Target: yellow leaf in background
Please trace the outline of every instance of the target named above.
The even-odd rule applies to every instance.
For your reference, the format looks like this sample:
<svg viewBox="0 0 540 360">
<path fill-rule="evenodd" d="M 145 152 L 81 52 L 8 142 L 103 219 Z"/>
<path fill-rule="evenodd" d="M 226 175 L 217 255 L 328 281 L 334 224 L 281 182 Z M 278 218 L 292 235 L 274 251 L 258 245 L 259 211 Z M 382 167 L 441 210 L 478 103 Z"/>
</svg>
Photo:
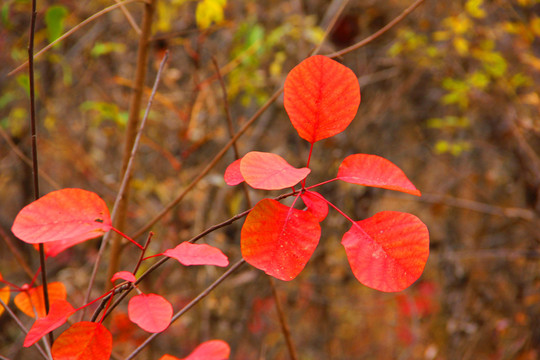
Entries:
<svg viewBox="0 0 540 360">
<path fill-rule="evenodd" d="M 468 0 L 465 5 L 465 8 L 468 13 L 473 17 L 478 18 L 484 18 L 486 15 L 485 11 L 480 7 L 483 5 L 483 0 Z"/>
<path fill-rule="evenodd" d="M 218 24 L 222 22 L 224 18 L 224 7 L 226 4 L 226 0 L 204 0 L 199 2 L 196 9 L 196 22 L 199 28 L 204 29 L 208 28 L 212 23 Z"/>
<path fill-rule="evenodd" d="M 461 37 L 456 37 L 453 42 L 454 47 L 459 54 L 459 55 L 464 56 L 468 54 L 469 48 L 469 42 L 465 39 Z"/>
<path fill-rule="evenodd" d="M 530 28 L 531 30 L 537 37 L 540 36 L 540 17 L 536 16 L 534 16 L 530 21 Z"/>
</svg>

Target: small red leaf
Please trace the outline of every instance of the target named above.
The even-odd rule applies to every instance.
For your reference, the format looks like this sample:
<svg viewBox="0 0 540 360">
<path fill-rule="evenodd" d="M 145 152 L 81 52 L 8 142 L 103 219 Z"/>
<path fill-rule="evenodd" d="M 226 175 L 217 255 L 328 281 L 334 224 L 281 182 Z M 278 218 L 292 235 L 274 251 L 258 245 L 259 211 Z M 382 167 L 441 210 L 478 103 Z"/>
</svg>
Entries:
<svg viewBox="0 0 540 360">
<path fill-rule="evenodd" d="M 52 347 L 53 360 L 109 360 L 112 352 L 112 335 L 101 323 L 89 322 L 79 322 L 74 324 L 57 338 Z"/>
<path fill-rule="evenodd" d="M 48 194 L 26 206 L 19 212 L 12 227 L 12 232 L 22 241 L 33 244 L 60 241 L 68 242 L 63 248 L 100 236 L 111 229 L 112 225 L 108 209 L 104 201 L 95 193 L 79 189 L 62 189 Z"/>
<path fill-rule="evenodd" d="M 401 169 L 388 160 L 377 155 L 359 154 L 354 154 L 345 158 L 339 168 L 337 178 L 344 181 L 351 183 L 394 190 L 420 196 L 421 194 L 405 175 Z"/>
<path fill-rule="evenodd" d="M 203 343 L 196 347 L 192 353 L 182 360 L 225 360 L 229 359 L 230 353 L 230 349 L 229 345 L 225 342 L 221 340 L 211 340 Z"/>
<path fill-rule="evenodd" d="M 187 242 L 183 242 L 174 248 L 166 250 L 163 255 L 176 259 L 185 266 L 196 265 L 214 265 L 222 267 L 228 266 L 229 262 L 227 256 L 221 252 L 221 250 L 215 247 L 205 244 L 195 244 Z"/>
<path fill-rule="evenodd" d="M 239 160 L 236 160 L 228 166 L 226 170 L 224 175 L 224 179 L 227 184 L 232 186 L 235 185 L 242 183 L 244 181 L 244 177 L 243 177 L 241 172 L 240 171 L 240 163 L 242 159 L 237 159 Z"/>
<path fill-rule="evenodd" d="M 280 190 L 288 187 L 292 187 L 305 178 L 311 171 L 309 168 L 295 168 L 286 162 L 287 161 L 278 155 L 272 153 L 256 152 L 248 152 L 242 159 L 240 163 L 240 170 L 246 182 L 254 188 L 268 190 Z"/>
<path fill-rule="evenodd" d="M 131 272 L 127 271 L 121 271 L 114 274 L 111 279 L 111 282 L 115 282 L 113 281 L 120 279 L 130 282 L 135 282 L 136 280 L 135 276 Z"/>
<path fill-rule="evenodd" d="M 321 222 L 325 219 L 328 214 L 328 204 L 321 195 L 315 192 L 311 191 L 306 191 L 301 194 L 301 197 L 307 207 L 309 212 L 310 212 L 316 217 L 319 222 Z"/>
<path fill-rule="evenodd" d="M 49 313 L 44 317 L 36 320 L 27 334 L 23 344 L 24 347 L 28 347 L 32 345 L 48 333 L 63 325 L 68 320 L 66 319 L 76 311 L 66 300 L 59 300 L 58 301 L 51 303 Z"/>
<path fill-rule="evenodd" d="M 427 227 L 416 216 L 406 213 L 385 211 L 376 214 L 372 217 L 355 223 L 348 232 L 343 235 L 342 244 L 345 248 L 351 268 L 356 278 L 363 284 L 374 289 L 387 292 L 396 292 L 405 289 L 420 277 L 426 264 L 429 253 L 429 235 Z"/>
<path fill-rule="evenodd" d="M 5 287 L 0 288 L 0 299 L 6 304 L 10 303 L 9 302 L 10 296 L 10 289 L 9 285 L 3 286 Z M 0 304 L 0 317 L 5 310 L 4 306 Z M 3 279 L 1 273 L 0 276 L 0 280 L 2 280 Z"/>
<path fill-rule="evenodd" d="M 35 317 L 35 311 L 40 319 L 46 316 L 45 303 L 43 293 L 43 286 L 37 286 L 39 287 L 32 288 L 26 291 L 22 292 L 15 296 L 14 301 L 15 304 L 22 312 L 31 317 Z M 65 300 L 67 296 L 66 288 L 62 282 L 53 282 L 48 284 L 47 288 L 50 304 L 60 300 Z"/>
<path fill-rule="evenodd" d="M 128 311 L 129 319 L 144 330 L 152 333 L 156 333 L 164 331 L 169 326 L 173 313 L 172 305 L 164 297 L 154 294 L 140 294 L 131 298 L 128 304 Z"/>
<path fill-rule="evenodd" d="M 281 280 L 288 281 L 294 279 L 303 269 L 317 246 L 321 233 L 319 222 L 311 213 L 291 208 L 271 199 L 262 199 L 253 209 L 247 217 L 241 232 L 241 249 L 244 259 L 253 266 Z"/>
<path fill-rule="evenodd" d="M 360 90 L 357 77 L 349 68 L 325 56 L 317 55 L 306 59 L 291 70 L 286 79 L 284 87 L 284 105 L 292 124 L 297 131 L 300 137 L 311 143 L 333 136 L 343 131 L 355 117 L 360 101 Z"/>
<path fill-rule="evenodd" d="M 181 359 L 180 359 L 174 356 L 167 354 L 164 355 L 157 360 L 183 360 Z"/>
</svg>

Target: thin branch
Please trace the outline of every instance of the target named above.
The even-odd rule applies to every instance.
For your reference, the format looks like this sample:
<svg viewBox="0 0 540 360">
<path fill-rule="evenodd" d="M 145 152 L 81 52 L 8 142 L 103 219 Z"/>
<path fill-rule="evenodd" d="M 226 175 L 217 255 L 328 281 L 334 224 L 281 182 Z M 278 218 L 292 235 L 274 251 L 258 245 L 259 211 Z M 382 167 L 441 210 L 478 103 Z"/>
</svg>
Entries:
<svg viewBox="0 0 540 360">
<path fill-rule="evenodd" d="M 171 324 L 177 320 L 184 314 L 199 302 L 235 271 L 239 268 L 246 262 L 243 258 L 231 267 L 221 276 L 217 279 L 194 299 L 174 315 L 171 321 Z M 128 356 L 125 360 L 129 360 L 132 359 L 145 347 L 155 338 L 160 334 L 156 333 L 150 336 Z"/>
<path fill-rule="evenodd" d="M 120 200 L 122 197 L 132 170 L 133 162 L 138 149 L 143 130 L 145 126 L 150 110 L 162 73 L 164 67 L 167 61 L 169 54 L 170 53 L 166 52 L 161 62 L 159 69 L 157 73 L 152 92 L 148 101 L 145 113 L 141 122 L 140 127 L 134 142 L 126 170 L 113 207 L 111 218 L 114 219 Z M 87 303 L 90 297 L 91 290 L 93 286 L 99 265 L 111 233 L 110 231 L 103 237 L 102 241 L 89 283 L 84 303 Z M 81 313 L 81 320 L 84 316 L 84 309 Z"/>
<path fill-rule="evenodd" d="M 33 279 L 34 275 L 30 267 L 15 245 L 12 241 L 11 237 L 7 234 L 3 228 L 4 227 L 0 227 L 0 235 L 4 240 L 4 241 L 14 257 L 15 257 L 18 263 L 23 269 L 26 274 L 31 278 L 29 279 Z"/>
<path fill-rule="evenodd" d="M 358 49 L 364 46 L 373 41 L 388 31 L 400 22 L 412 12 L 426 0 L 417 0 L 407 8 L 399 15 L 390 22 L 385 26 L 373 34 L 364 39 L 359 42 L 339 51 L 326 55 L 331 58 L 339 57 Z"/>
<path fill-rule="evenodd" d="M 114 0 L 116 3 L 120 5 L 120 8 L 126 18 L 136 33 L 136 34 L 140 36 L 141 32 L 141 30 L 133 18 L 131 14 L 127 8 L 125 7 L 125 3 L 123 3 L 118 0 Z"/>
<path fill-rule="evenodd" d="M 129 3 L 138 2 L 147 2 L 143 0 L 125 0 L 125 1 L 112 5 L 102 10 L 91 16 L 74 27 L 62 35 L 54 41 L 42 49 L 33 56 L 33 59 L 35 59 L 75 32 L 94 20 L 107 13 L 117 8 Z M 6 76 L 11 76 L 23 69 L 29 65 L 29 60 L 11 71 Z"/>
</svg>

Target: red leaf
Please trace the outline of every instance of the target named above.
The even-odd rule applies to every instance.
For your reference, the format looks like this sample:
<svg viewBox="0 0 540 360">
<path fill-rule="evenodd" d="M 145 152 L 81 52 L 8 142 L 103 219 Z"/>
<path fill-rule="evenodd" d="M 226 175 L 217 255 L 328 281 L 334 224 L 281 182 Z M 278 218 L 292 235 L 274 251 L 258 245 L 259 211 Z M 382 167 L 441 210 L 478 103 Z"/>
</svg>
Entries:
<svg viewBox="0 0 540 360">
<path fill-rule="evenodd" d="M 0 289 L 0 299 L 6 304 L 10 303 L 9 302 L 10 296 L 10 289 L 9 285 L 7 285 L 1 288 Z M 0 304 L 0 317 L 5 310 L 4 306 Z M 2 280 L 3 279 L 1 273 L 0 276 L 0 280 Z"/>
<path fill-rule="evenodd" d="M 127 271 L 121 271 L 114 274 L 111 279 L 111 282 L 115 282 L 113 281 L 120 279 L 130 282 L 135 282 L 136 280 L 135 276 L 131 272 Z"/>
<path fill-rule="evenodd" d="M 112 337 L 110 333 L 101 323 L 89 322 L 79 322 L 74 324 L 57 338 L 52 347 L 53 360 L 108 360 L 112 352 Z"/>
<path fill-rule="evenodd" d="M 244 177 L 243 177 L 241 172 L 240 171 L 240 163 L 242 159 L 237 159 L 239 160 L 236 160 L 228 166 L 226 170 L 224 175 L 224 179 L 227 184 L 232 186 L 235 185 L 242 183 L 244 181 Z"/>
<path fill-rule="evenodd" d="M 214 265 L 222 267 L 228 266 L 229 262 L 227 256 L 221 252 L 221 250 L 215 247 L 205 244 L 195 244 L 187 242 L 183 242 L 173 249 L 169 249 L 164 252 L 163 255 L 176 259 L 185 266 L 196 265 Z"/>
<path fill-rule="evenodd" d="M 337 178 L 344 181 L 351 183 L 394 190 L 420 196 L 421 194 L 408 179 L 401 169 L 388 160 L 377 155 L 359 154 L 354 154 L 345 158 L 339 168 Z"/>
<path fill-rule="evenodd" d="M 429 235 L 427 227 L 416 216 L 406 213 L 385 211 L 376 214 L 372 217 L 355 223 L 348 232 L 343 235 L 342 244 L 345 248 L 351 268 L 356 278 L 363 284 L 374 289 L 387 292 L 396 292 L 405 289 L 420 277 L 426 264 L 429 253 Z"/>
<path fill-rule="evenodd" d="M 240 163 L 240 170 L 246 182 L 254 188 L 268 190 L 280 190 L 288 187 L 292 187 L 305 178 L 311 171 L 309 168 L 303 168 L 297 169 L 287 163 L 287 161 L 278 155 L 272 153 L 256 152 L 248 152 L 242 159 Z"/>
<path fill-rule="evenodd" d="M 35 317 L 34 309 L 40 319 L 46 316 L 45 304 L 43 294 L 43 286 L 37 286 L 39 287 L 32 288 L 24 292 L 20 292 L 14 299 L 15 305 L 25 314 L 33 318 Z M 50 303 L 66 299 L 67 296 L 66 289 L 63 283 L 59 282 L 48 283 L 47 289 Z"/>
<path fill-rule="evenodd" d="M 19 212 L 12 227 L 12 232 L 22 241 L 33 244 L 60 241 L 66 242 L 64 248 L 102 235 L 112 228 L 109 212 L 104 201 L 95 193 L 79 189 L 62 189 L 48 194 L 26 206 Z"/>
<path fill-rule="evenodd" d="M 44 317 L 36 320 L 27 334 L 23 344 L 24 347 L 28 347 L 32 345 L 48 333 L 64 324 L 68 320 L 66 319 L 76 311 L 66 300 L 59 300 L 58 301 L 51 303 L 49 313 Z"/>
<path fill-rule="evenodd" d="M 131 298 L 128 305 L 128 313 L 130 320 L 146 331 L 153 333 L 157 333 L 165 330 L 169 325 L 173 315 L 173 309 L 171 304 L 164 298 L 155 294 L 140 294 Z"/>
<path fill-rule="evenodd" d="M 312 191 L 306 191 L 301 194 L 301 197 L 307 207 L 309 212 L 310 212 L 316 217 L 319 222 L 321 222 L 325 219 L 328 214 L 328 205 L 326 201 L 322 197 L 322 195 Z"/>
<path fill-rule="evenodd" d="M 192 353 L 182 360 L 225 360 L 229 358 L 230 354 L 230 349 L 229 345 L 225 342 L 221 340 L 211 340 L 203 343 L 196 347 Z"/>
<path fill-rule="evenodd" d="M 297 131 L 300 137 L 311 143 L 333 136 L 345 130 L 355 116 L 360 102 L 360 90 L 357 77 L 350 69 L 325 56 L 317 55 L 306 59 L 291 70 L 286 79 L 284 87 L 284 105 L 292 124 Z"/>
<path fill-rule="evenodd" d="M 157 360 L 183 360 L 181 359 L 180 359 L 174 356 L 167 354 L 164 355 Z"/>
<path fill-rule="evenodd" d="M 247 217 L 241 232 L 241 249 L 244 259 L 253 266 L 281 280 L 288 281 L 294 279 L 303 269 L 317 246 L 321 232 L 319 222 L 311 213 L 291 208 L 271 199 L 262 199 L 253 209 Z"/>
</svg>

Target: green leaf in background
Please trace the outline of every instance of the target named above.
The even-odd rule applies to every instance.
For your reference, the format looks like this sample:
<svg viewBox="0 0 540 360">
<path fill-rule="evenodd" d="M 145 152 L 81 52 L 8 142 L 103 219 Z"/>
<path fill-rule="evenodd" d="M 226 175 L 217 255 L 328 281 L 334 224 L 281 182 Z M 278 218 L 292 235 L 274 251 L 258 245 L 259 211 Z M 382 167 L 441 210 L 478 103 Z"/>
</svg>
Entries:
<svg viewBox="0 0 540 360">
<path fill-rule="evenodd" d="M 68 13 L 67 8 L 61 5 L 55 5 L 48 8 L 45 15 L 45 21 L 47 28 L 47 38 L 49 42 L 56 40 L 62 33 L 64 29 L 64 20 Z"/>
<path fill-rule="evenodd" d="M 124 53 L 126 49 L 126 45 L 122 43 L 110 42 L 97 42 L 94 46 L 91 51 L 91 55 L 94 57 L 99 57 L 99 56 L 108 54 L 114 52 L 120 53 Z"/>
</svg>

